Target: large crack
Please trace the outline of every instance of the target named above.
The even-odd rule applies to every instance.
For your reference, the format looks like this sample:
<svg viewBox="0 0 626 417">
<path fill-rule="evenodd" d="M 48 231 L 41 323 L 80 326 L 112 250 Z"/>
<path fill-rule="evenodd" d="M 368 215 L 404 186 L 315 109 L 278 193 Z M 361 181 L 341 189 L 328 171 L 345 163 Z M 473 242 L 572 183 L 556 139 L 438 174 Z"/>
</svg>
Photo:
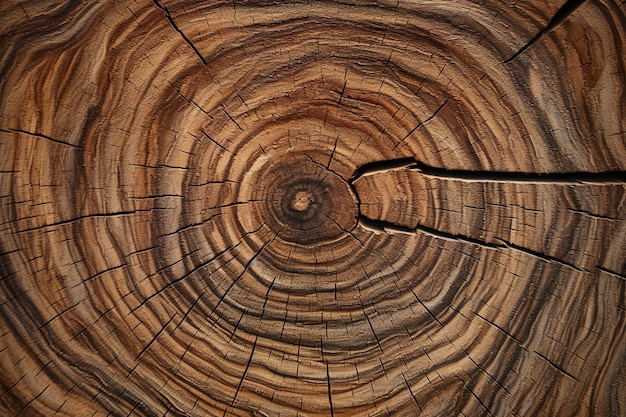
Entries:
<svg viewBox="0 0 626 417">
<path fill-rule="evenodd" d="M 378 233 L 395 234 L 425 234 L 448 240 L 455 240 L 491 249 L 506 249 L 521 252 L 547 262 L 554 262 L 566 267 L 572 268 L 579 272 L 590 272 L 582 268 L 553 256 L 543 253 L 500 239 L 489 242 L 464 235 L 447 232 L 418 224 L 414 228 L 380 219 L 373 219 L 361 213 L 361 199 L 353 183 L 363 177 L 395 170 L 415 170 L 426 176 L 440 178 L 447 178 L 461 181 L 490 182 L 516 182 L 557 184 L 570 185 L 589 183 L 594 184 L 602 184 L 613 183 L 622 184 L 626 183 L 626 171 L 584 172 L 554 173 L 484 171 L 449 169 L 430 166 L 413 158 L 401 158 L 390 160 L 377 161 L 360 166 L 349 181 L 358 202 L 358 225 L 365 229 Z"/>
<path fill-rule="evenodd" d="M 425 120 L 421 121 L 410 131 L 406 134 L 402 140 L 394 145 L 393 149 L 395 149 L 400 145 L 404 143 L 412 134 L 422 126 L 424 125 L 433 119 L 442 109 L 448 102 L 450 98 L 448 98 L 427 118 Z"/>
<path fill-rule="evenodd" d="M 538 40 L 561 24 L 576 10 L 587 0 L 567 0 L 555 14 L 546 27 L 545 27 L 508 59 L 503 62 L 505 63 L 509 63 L 515 59 L 527 49 L 534 45 Z"/>
<path fill-rule="evenodd" d="M 431 166 L 409 157 L 389 160 L 377 161 L 365 164 L 357 169 L 348 183 L 352 184 L 362 177 L 399 169 L 416 170 L 427 176 L 446 178 L 468 181 L 493 182 L 517 182 L 540 183 L 575 184 L 586 183 L 626 183 L 626 171 L 581 172 L 577 171 L 562 173 L 547 173 L 512 171 L 482 171 L 451 169 Z"/>
</svg>

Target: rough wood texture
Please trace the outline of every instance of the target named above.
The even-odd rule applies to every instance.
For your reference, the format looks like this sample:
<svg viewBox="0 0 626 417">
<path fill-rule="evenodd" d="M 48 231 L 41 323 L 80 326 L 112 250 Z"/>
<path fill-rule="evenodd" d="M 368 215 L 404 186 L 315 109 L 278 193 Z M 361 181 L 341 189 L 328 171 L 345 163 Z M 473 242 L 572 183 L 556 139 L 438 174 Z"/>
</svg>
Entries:
<svg viewBox="0 0 626 417">
<path fill-rule="evenodd" d="M 0 11 L 0 415 L 290 416 L 294 415 L 517 416 L 626 416 L 626 163 L 625 70 L 626 20 L 623 1 L 384 1 L 306 2 L 125 0 L 102 2 L 41 1 L 3 1 Z"/>
</svg>

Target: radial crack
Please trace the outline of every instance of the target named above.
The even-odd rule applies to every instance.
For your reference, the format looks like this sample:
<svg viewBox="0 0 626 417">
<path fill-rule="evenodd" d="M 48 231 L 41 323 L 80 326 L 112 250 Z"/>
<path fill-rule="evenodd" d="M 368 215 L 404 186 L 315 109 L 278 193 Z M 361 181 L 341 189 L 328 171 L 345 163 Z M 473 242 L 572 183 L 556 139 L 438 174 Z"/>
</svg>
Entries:
<svg viewBox="0 0 626 417">
<path fill-rule="evenodd" d="M 161 5 L 158 0 L 153 0 L 154 5 L 162 10 L 175 31 L 178 32 L 183 39 L 189 46 L 199 58 L 205 66 L 207 66 L 207 62 L 192 42 L 176 24 L 169 11 L 165 6 Z"/>
<path fill-rule="evenodd" d="M 376 232 L 381 232 L 389 234 L 399 233 L 410 234 L 415 234 L 415 229 L 382 220 L 378 220 L 372 219 L 364 215 L 360 214 L 358 218 L 358 224 L 362 227 L 369 230 Z"/>
<path fill-rule="evenodd" d="M 222 104 L 221 107 L 223 111 L 230 120 L 236 125 L 239 130 L 243 131 L 243 129 L 239 124 L 230 114 Z"/>
<path fill-rule="evenodd" d="M 568 184 L 591 183 L 626 183 L 626 171 L 582 172 L 552 173 L 492 171 L 480 171 L 449 169 L 430 166 L 417 160 L 413 166 L 425 175 L 438 177 L 472 181 L 495 182 L 507 182 L 551 183 Z"/>
<path fill-rule="evenodd" d="M 4 129 L 0 128 L 0 132 L 10 133 L 14 133 L 23 134 L 47 140 L 55 143 L 65 145 L 77 149 L 82 149 L 82 147 L 74 144 L 57 139 L 51 137 L 40 133 L 32 132 L 27 131 L 19 129 Z"/>
<path fill-rule="evenodd" d="M 162 327 L 152 339 L 142 350 L 137 356 L 135 359 L 135 361 L 139 360 L 141 357 L 153 344 L 166 329 L 169 325 L 174 319 L 177 315 L 179 313 L 174 313 L 172 317 L 170 318 L 166 324 L 162 326 Z"/>
<path fill-rule="evenodd" d="M 396 159 L 376 161 L 362 165 L 355 172 L 350 180 L 350 184 L 362 177 L 403 168 L 412 170 L 416 170 L 425 175 L 434 177 L 454 179 L 468 181 L 497 182 L 557 183 L 562 184 L 597 183 L 626 183 L 626 171 L 581 172 L 547 173 L 512 171 L 491 171 L 450 169 L 432 166 L 413 158 L 409 157 Z"/>
<path fill-rule="evenodd" d="M 330 408 L 331 416 L 334 416 L 333 403 L 332 401 L 331 386 L 329 371 L 329 366 L 327 362 L 326 363 L 326 370 L 327 382 L 328 396 Z"/>
<path fill-rule="evenodd" d="M 388 160 L 376 161 L 362 165 L 355 171 L 349 182 L 353 183 L 361 177 L 391 170 L 403 168 L 409 168 L 415 166 L 417 160 L 410 158 L 404 158 Z"/>
<path fill-rule="evenodd" d="M 320 340 L 320 348 L 321 352 L 322 360 L 325 365 L 326 370 L 327 390 L 328 394 L 328 398 L 330 409 L 331 416 L 334 416 L 334 412 L 333 405 L 331 389 L 331 380 L 329 370 L 329 366 L 328 361 L 325 360 L 325 358 L 323 346 L 323 340 Z"/>
<path fill-rule="evenodd" d="M 273 241 L 275 237 L 268 241 L 264 243 L 260 249 L 256 252 L 246 264 L 242 272 L 234 279 L 230 285 L 226 290 L 221 296 L 209 315 L 211 316 L 216 312 L 218 308 L 225 299 L 229 292 L 247 271 L 250 266 L 261 253 L 265 248 L 267 246 Z M 229 262 L 234 259 L 236 258 L 234 257 L 228 261 Z"/>
<path fill-rule="evenodd" d="M 573 264 L 562 260 L 556 257 L 539 252 L 523 247 L 519 246 L 503 240 L 501 239 L 497 239 L 501 242 L 507 247 L 527 254 L 532 256 L 543 260 L 549 262 L 554 262 L 559 264 L 576 270 L 580 272 L 590 272 L 584 268 L 580 268 Z"/>
<path fill-rule="evenodd" d="M 578 382 L 578 378 L 577 378 L 562 367 L 554 362 L 544 355 L 537 351 L 534 351 L 535 355 L 536 354 L 544 360 L 554 368 L 561 373 L 573 379 Z"/>
<path fill-rule="evenodd" d="M 417 399 L 414 394 L 410 385 L 407 380 L 405 375 L 402 372 L 402 376 L 403 378 L 410 395 L 414 401 L 416 405 L 420 411 L 421 412 L 423 411 L 422 408 L 417 400 Z"/>
<path fill-rule="evenodd" d="M 213 143 L 223 150 L 229 153 L 231 153 L 231 151 L 230 151 L 213 138 L 207 133 L 203 130 L 201 129 L 200 131 L 202 134 L 203 135 Z"/>
<path fill-rule="evenodd" d="M 461 380 L 461 381 L 465 387 L 471 394 L 480 404 L 485 410 L 489 416 L 493 416 L 493 414 L 491 411 L 483 401 L 474 391 L 465 381 Z"/>
<path fill-rule="evenodd" d="M 480 314 L 475 312 L 474 315 L 480 318 L 488 324 L 496 328 L 502 332 L 504 334 L 515 341 L 517 344 L 521 346 L 522 344 L 521 340 L 520 340 L 514 336 L 509 332 L 502 327 L 498 325 L 492 321 L 489 320 Z"/>
<path fill-rule="evenodd" d="M 124 211 L 109 213 L 96 213 L 77 217 L 53 223 L 44 224 L 39 226 L 18 230 L 17 229 L 16 233 L 23 233 L 30 232 L 42 229 L 53 227 L 63 226 L 87 219 L 103 217 L 112 217 L 130 215 L 140 212 L 146 212 L 151 210 L 145 210 L 140 210 Z"/>
<path fill-rule="evenodd" d="M 232 401 L 231 403 L 231 407 L 233 407 L 235 403 L 238 394 L 242 386 L 245 379 L 250 366 L 252 362 L 253 356 L 256 348 L 258 337 L 258 335 L 257 335 L 254 342 L 248 361 L 246 367 L 238 385 Z"/>
<path fill-rule="evenodd" d="M 402 140 L 400 142 L 396 143 L 392 149 L 396 149 L 399 145 L 404 143 L 408 138 L 410 136 L 418 129 L 425 124 L 432 120 L 440 111 L 446 105 L 449 100 L 449 98 L 448 97 L 433 113 L 433 114 L 424 120 L 419 122 L 410 132 L 406 134 Z"/>
<path fill-rule="evenodd" d="M 546 34 L 554 29 L 558 26 L 583 4 L 587 0 L 568 0 L 563 5 L 556 13 L 545 28 L 540 31 L 536 35 L 514 54 L 508 59 L 503 62 L 508 63 L 516 58 L 535 43 Z"/>
</svg>

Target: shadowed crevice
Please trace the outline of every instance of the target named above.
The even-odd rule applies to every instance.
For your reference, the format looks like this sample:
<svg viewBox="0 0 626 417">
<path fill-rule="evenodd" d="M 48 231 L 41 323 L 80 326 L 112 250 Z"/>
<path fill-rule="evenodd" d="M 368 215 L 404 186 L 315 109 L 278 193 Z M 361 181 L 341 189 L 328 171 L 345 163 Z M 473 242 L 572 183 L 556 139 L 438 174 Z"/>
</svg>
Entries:
<svg viewBox="0 0 626 417">
<path fill-rule="evenodd" d="M 363 165 L 357 169 L 350 180 L 352 184 L 361 177 L 403 168 L 410 170 L 417 170 L 427 176 L 472 181 L 507 182 L 553 183 L 571 184 L 580 183 L 626 183 L 626 171 L 582 172 L 548 173 L 526 172 L 484 171 L 463 170 L 434 167 L 411 158 L 400 158 L 391 160 L 377 161 Z"/>
<path fill-rule="evenodd" d="M 528 42 L 514 54 L 511 57 L 504 61 L 504 63 L 509 63 L 515 59 L 527 49 L 537 42 L 543 36 L 554 29 L 562 23 L 576 10 L 587 0 L 568 0 L 556 13 L 545 28 L 538 33 Z"/>
<path fill-rule="evenodd" d="M 359 167 L 348 181 L 352 184 L 362 176 L 369 175 L 376 173 L 388 171 L 401 168 L 411 168 L 415 166 L 417 160 L 410 158 L 404 158 L 388 160 L 377 161 L 365 164 Z"/>
</svg>

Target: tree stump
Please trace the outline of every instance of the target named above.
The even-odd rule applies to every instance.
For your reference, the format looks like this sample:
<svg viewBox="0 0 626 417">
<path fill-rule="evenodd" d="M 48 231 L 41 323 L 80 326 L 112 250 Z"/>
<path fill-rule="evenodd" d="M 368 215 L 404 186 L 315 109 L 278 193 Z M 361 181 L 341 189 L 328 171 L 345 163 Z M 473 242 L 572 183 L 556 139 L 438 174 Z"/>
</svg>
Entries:
<svg viewBox="0 0 626 417">
<path fill-rule="evenodd" d="M 108 2 L 2 2 L 0 13 L 0 415 L 84 416 L 131 415 L 160 416 L 388 416 L 626 416 L 626 160 L 625 73 L 626 17 L 623 3 L 615 0 L 524 1 L 312 1 L 306 2 L 121 0 Z"/>
</svg>

